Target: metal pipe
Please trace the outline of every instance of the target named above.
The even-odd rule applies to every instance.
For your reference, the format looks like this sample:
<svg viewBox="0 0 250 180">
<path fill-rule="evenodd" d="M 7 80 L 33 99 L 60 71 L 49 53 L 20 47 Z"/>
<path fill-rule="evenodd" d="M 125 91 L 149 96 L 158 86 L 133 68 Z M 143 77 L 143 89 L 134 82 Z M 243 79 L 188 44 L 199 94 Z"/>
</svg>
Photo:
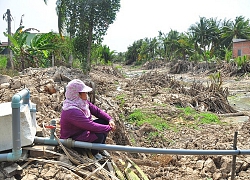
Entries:
<svg viewBox="0 0 250 180">
<path fill-rule="evenodd" d="M 133 152 L 140 153 L 161 154 L 166 154 L 187 155 L 248 155 L 250 154 L 250 150 L 199 150 L 179 149 L 174 149 L 154 148 L 136 147 L 117 145 L 102 144 L 96 143 L 92 143 L 86 142 L 76 141 L 69 139 L 60 139 L 60 142 L 64 145 L 68 147 L 74 147 L 85 148 L 103 150 L 120 151 Z M 40 144 L 54 145 L 58 145 L 58 142 L 54 139 L 39 137 L 35 137 L 35 138 L 34 142 Z"/>
<path fill-rule="evenodd" d="M 21 143 L 20 130 L 20 111 L 21 101 L 23 98 L 23 104 L 28 104 L 29 106 L 29 100 L 30 96 L 29 91 L 28 89 L 23 89 L 23 90 L 15 94 L 12 98 L 11 106 L 12 108 L 12 134 L 13 146 L 12 153 L 10 153 L 0 154 L 0 161 L 15 161 L 19 159 L 21 157 L 22 153 Z"/>
</svg>

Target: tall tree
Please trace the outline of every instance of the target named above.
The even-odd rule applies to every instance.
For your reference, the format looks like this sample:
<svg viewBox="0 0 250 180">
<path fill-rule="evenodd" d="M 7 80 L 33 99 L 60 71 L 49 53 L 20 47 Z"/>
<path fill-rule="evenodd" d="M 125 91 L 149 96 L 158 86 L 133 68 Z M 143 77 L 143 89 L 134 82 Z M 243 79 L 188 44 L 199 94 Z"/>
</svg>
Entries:
<svg viewBox="0 0 250 180">
<path fill-rule="evenodd" d="M 120 0 L 107 0 L 103 1 L 97 0 L 57 0 L 57 11 L 59 19 L 58 23 L 59 31 L 62 33 L 65 26 L 66 31 L 70 37 L 75 38 L 74 42 L 77 52 L 81 54 L 82 58 L 86 59 L 86 65 L 85 70 L 89 71 L 91 66 L 91 48 L 93 43 L 101 43 L 106 32 L 109 26 L 109 25 L 113 23 L 116 17 L 116 13 L 120 8 Z"/>
<path fill-rule="evenodd" d="M 237 16 L 239 17 L 236 17 L 234 22 L 230 20 L 226 21 L 224 21 L 224 25 L 222 28 L 222 38 L 224 38 L 224 40 L 223 42 L 227 44 L 226 48 L 231 48 L 232 46 L 232 40 L 233 38 L 240 39 L 246 39 L 250 38 L 250 28 L 249 19 L 245 20 L 246 19 L 242 16 Z"/>
<path fill-rule="evenodd" d="M 200 18 L 199 22 L 196 22 L 196 24 L 190 26 L 189 31 L 189 32 L 192 36 L 195 43 L 195 47 L 196 51 L 200 54 L 202 54 L 203 58 L 207 61 L 207 52 L 209 52 L 211 48 L 212 42 L 214 40 L 217 38 L 215 33 L 217 29 L 216 23 L 217 22 L 212 19 L 207 19 L 204 17 L 200 17 Z"/>
<path fill-rule="evenodd" d="M 171 30 L 168 34 L 166 38 L 165 40 L 164 38 L 164 42 L 166 46 L 167 50 L 167 56 L 169 60 L 171 60 L 175 58 L 176 56 L 176 51 L 178 50 L 179 46 L 178 39 L 179 41 L 179 32 L 175 30 Z"/>
</svg>

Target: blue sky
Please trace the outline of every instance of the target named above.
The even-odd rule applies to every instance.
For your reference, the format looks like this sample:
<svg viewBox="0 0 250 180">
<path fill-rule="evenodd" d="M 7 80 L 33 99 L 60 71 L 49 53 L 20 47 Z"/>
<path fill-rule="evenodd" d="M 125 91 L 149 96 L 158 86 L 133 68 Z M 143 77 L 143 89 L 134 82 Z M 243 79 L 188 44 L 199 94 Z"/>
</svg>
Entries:
<svg viewBox="0 0 250 180">
<path fill-rule="evenodd" d="M 104 39 L 103 43 L 110 47 L 110 49 L 119 52 L 125 52 L 130 45 L 135 41 L 146 37 L 151 38 L 158 36 L 158 31 L 162 31 L 164 33 L 168 33 L 171 29 L 181 32 L 187 31 L 189 27 L 199 21 L 199 17 L 223 19 L 229 19 L 234 20 L 236 16 L 243 15 L 246 19 L 250 19 L 250 13 L 249 9 L 250 5 L 250 0 L 173 0 L 121 0 L 121 8 L 117 15 L 117 17 L 113 24 L 111 24 Z M 42 32 L 49 32 L 52 30 L 57 33 L 57 17 L 55 9 L 56 0 L 48 0 L 48 5 L 44 4 L 43 0 L 0 0 L 0 13 L 1 17 L 9 8 L 14 19 L 12 23 L 12 30 L 16 29 L 19 25 L 22 14 L 24 14 L 23 21 L 23 25 L 27 28 L 32 27 L 38 29 Z M 7 39 L 2 32 L 6 31 L 7 22 L 0 18 L 0 41 L 7 41 Z"/>
</svg>

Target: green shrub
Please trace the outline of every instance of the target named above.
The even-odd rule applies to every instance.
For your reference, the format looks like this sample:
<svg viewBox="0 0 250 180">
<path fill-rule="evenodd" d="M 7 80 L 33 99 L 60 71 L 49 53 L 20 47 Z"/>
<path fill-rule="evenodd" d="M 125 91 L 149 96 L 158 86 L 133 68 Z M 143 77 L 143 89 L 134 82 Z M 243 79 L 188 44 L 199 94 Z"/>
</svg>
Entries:
<svg viewBox="0 0 250 180">
<path fill-rule="evenodd" d="M 130 123 L 134 123 L 138 126 L 142 126 L 143 124 L 147 123 L 151 125 L 157 129 L 161 131 L 166 129 L 170 129 L 170 125 L 167 122 L 167 121 L 158 116 L 154 114 L 150 114 L 142 111 L 138 109 L 136 109 L 129 115 L 127 119 Z"/>
<path fill-rule="evenodd" d="M 216 123 L 216 124 L 220 123 L 220 121 L 217 115 L 210 112 L 199 112 L 194 109 L 190 107 L 185 107 L 187 108 L 178 108 L 180 109 L 184 112 L 182 113 L 181 113 L 179 117 L 183 118 L 184 119 L 191 119 L 197 122 L 197 124 L 211 124 Z"/>
<path fill-rule="evenodd" d="M 7 62 L 7 56 L 1 55 L 0 56 L 0 69 L 2 69 L 6 68 Z"/>
<path fill-rule="evenodd" d="M 208 113 L 200 113 L 199 115 L 200 119 L 199 123 L 204 124 L 211 124 L 216 123 L 216 124 L 220 123 L 220 121 L 217 115 L 210 113 L 206 112 Z"/>
<path fill-rule="evenodd" d="M 125 103 L 125 94 L 121 94 L 121 95 L 116 96 L 116 100 L 118 100 L 121 107 L 123 107 Z"/>
</svg>

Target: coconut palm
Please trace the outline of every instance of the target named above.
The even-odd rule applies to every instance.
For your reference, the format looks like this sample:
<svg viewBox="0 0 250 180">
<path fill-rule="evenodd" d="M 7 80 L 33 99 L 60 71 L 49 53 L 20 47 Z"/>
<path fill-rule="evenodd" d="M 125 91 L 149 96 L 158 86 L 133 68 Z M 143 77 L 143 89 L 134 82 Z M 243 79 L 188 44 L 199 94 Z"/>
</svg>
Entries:
<svg viewBox="0 0 250 180">
<path fill-rule="evenodd" d="M 246 39 L 250 38 L 250 28 L 249 19 L 245 20 L 246 19 L 242 16 L 237 16 L 239 17 L 236 17 L 234 22 L 230 20 L 226 21 L 224 19 L 224 23 L 222 29 L 222 34 L 223 42 L 226 46 L 226 48 L 231 48 L 232 46 L 232 39 L 236 38 L 237 39 Z"/>
<path fill-rule="evenodd" d="M 215 45 L 217 41 L 219 32 L 218 30 L 218 26 L 216 20 L 212 19 L 207 19 L 204 17 L 200 17 L 200 18 L 199 22 L 196 22 L 196 24 L 190 26 L 189 31 L 193 38 L 195 45 L 195 49 L 200 55 L 201 53 L 203 57 L 207 62 L 207 52 L 211 53 L 210 52 L 211 46 Z M 213 43 L 214 41 L 214 45 Z"/>
<path fill-rule="evenodd" d="M 166 38 L 165 40 L 164 38 L 164 42 L 166 49 L 167 57 L 170 61 L 171 60 L 177 57 L 176 54 L 177 51 L 179 47 L 179 42 L 178 44 L 179 36 L 179 32 L 174 30 L 171 30 L 168 34 Z"/>
</svg>

